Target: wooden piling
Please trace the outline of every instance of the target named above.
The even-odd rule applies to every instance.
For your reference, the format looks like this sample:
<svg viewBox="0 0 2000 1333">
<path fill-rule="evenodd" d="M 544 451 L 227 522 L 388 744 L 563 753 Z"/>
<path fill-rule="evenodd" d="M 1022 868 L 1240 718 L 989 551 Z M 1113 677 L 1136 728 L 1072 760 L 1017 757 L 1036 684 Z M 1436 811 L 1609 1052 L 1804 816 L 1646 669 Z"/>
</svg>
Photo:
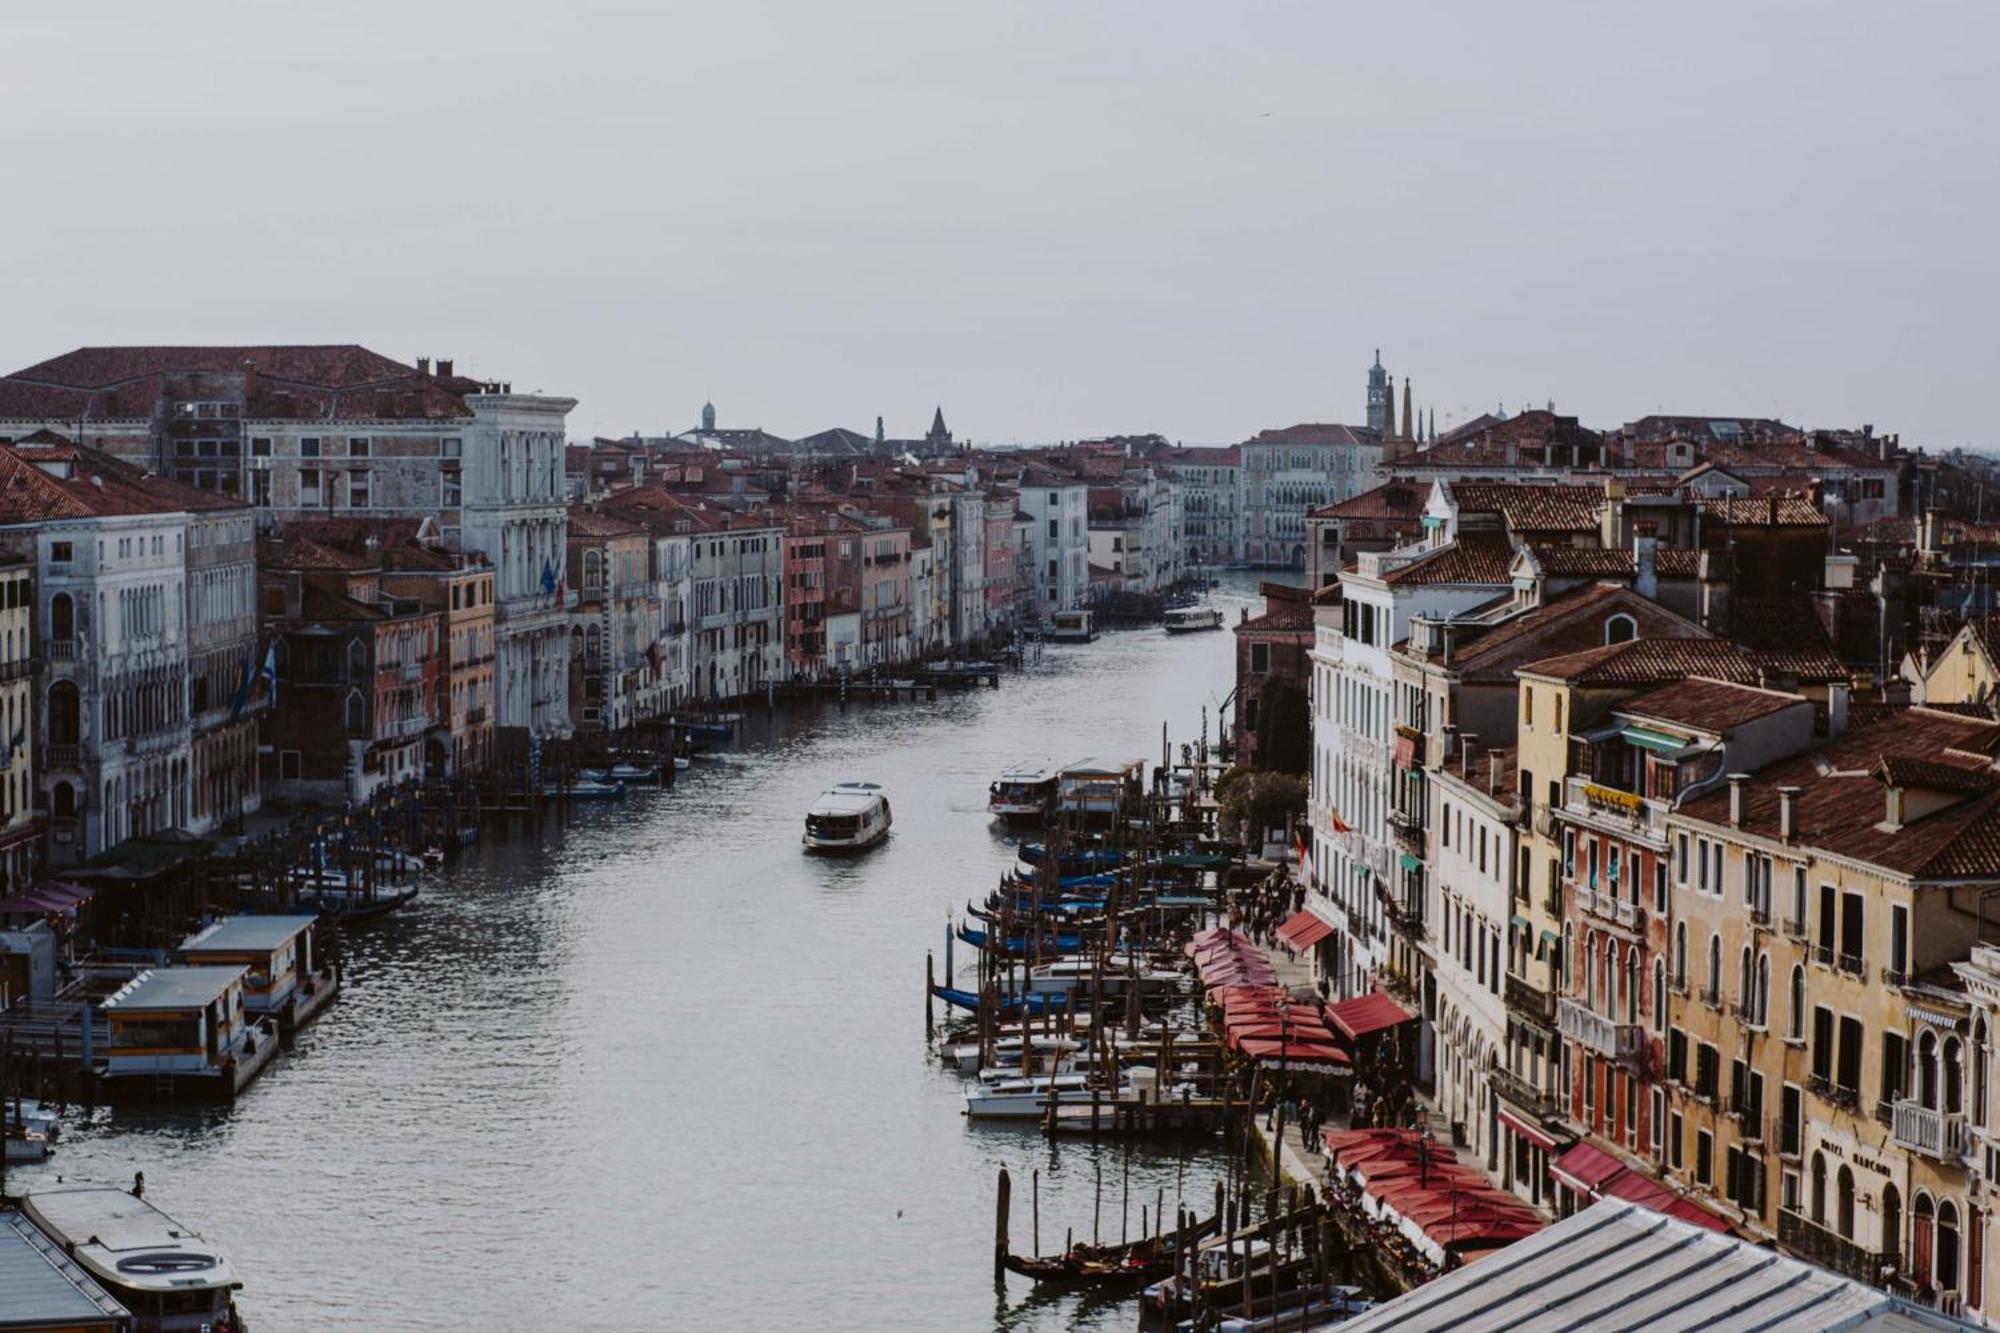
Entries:
<svg viewBox="0 0 2000 1333">
<path fill-rule="evenodd" d="M 995 1281 L 1004 1281 L 1006 1259 L 1009 1251 L 1008 1230 L 1011 1182 L 1007 1169 L 1003 1166 L 999 1170 L 996 1206 L 996 1220 L 994 1266 Z"/>
</svg>

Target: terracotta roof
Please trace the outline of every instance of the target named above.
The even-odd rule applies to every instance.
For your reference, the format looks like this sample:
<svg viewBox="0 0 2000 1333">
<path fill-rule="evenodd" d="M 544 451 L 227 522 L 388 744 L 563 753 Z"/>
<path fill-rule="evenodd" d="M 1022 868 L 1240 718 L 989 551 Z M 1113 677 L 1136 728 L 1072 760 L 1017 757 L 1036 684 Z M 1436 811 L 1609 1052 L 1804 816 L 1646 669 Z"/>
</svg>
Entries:
<svg viewBox="0 0 2000 1333">
<path fill-rule="evenodd" d="M 1513 532 L 1596 532 L 1599 528 L 1598 514 L 1605 497 L 1600 489 L 1587 486 L 1465 482 L 1452 484 L 1451 493 L 1461 515 L 1467 512 L 1498 512 Z"/>
<path fill-rule="evenodd" d="M 1810 598 L 1803 596 L 1741 597 L 1734 604 L 1731 621 L 1733 640 L 1750 651 L 1753 660 L 1771 672 L 1819 682 L 1848 679 L 1852 674 L 1842 661 Z"/>
<path fill-rule="evenodd" d="M 1452 667 L 1462 681 L 1510 681 L 1516 668 L 1563 654 L 1602 648 L 1608 618 L 1622 613 L 1634 617 L 1640 634 L 1650 638 L 1708 638 L 1706 630 L 1619 584 L 1587 584 L 1507 621 L 1454 648 Z"/>
<path fill-rule="evenodd" d="M 1894 829 L 1884 828 L 1887 810 L 1881 773 L 1885 758 L 1931 763 L 1948 754 L 1967 754 L 1961 767 L 1976 768 L 2000 741 L 2000 725 L 1915 706 L 1853 730 L 1818 752 L 1798 755 L 1758 770 L 1745 792 L 1743 828 L 1754 835 L 1778 837 L 1778 786 L 1799 786 L 1798 843 L 1920 879 L 2000 879 L 2000 787 L 1964 798 Z M 1726 789 L 1716 789 L 1687 802 L 1681 814 L 1720 827 L 1728 822 L 1729 800 Z"/>
<path fill-rule="evenodd" d="M 1769 495 L 1753 497 L 1711 497 L 1701 501 L 1703 510 L 1728 524 L 1744 526 L 1827 527 L 1828 521 L 1823 511 L 1806 497 L 1794 495 Z"/>
<path fill-rule="evenodd" d="M 613 515 L 573 506 L 568 514 L 568 531 L 572 538 L 611 538 L 643 534 L 648 530 L 641 525 Z"/>
<path fill-rule="evenodd" d="M 1799 696 L 1701 676 L 1693 676 L 1626 700 L 1617 705 L 1617 711 L 1722 734 L 1745 723 L 1807 702 Z"/>
<path fill-rule="evenodd" d="M 1464 535 L 1449 545 L 1383 575 L 1383 582 L 1392 586 L 1415 586 L 1460 583 L 1505 585 L 1509 583 L 1512 547 L 1505 537 L 1497 534 L 1473 533 Z"/>
<path fill-rule="evenodd" d="M 1280 445 L 1303 444 L 1326 445 L 1377 445 L 1381 443 L 1380 433 L 1370 428 L 1328 423 L 1301 423 L 1286 427 L 1262 430 L 1245 444 L 1252 445 Z"/>
<path fill-rule="evenodd" d="M 1722 640 L 1705 638 L 1641 638 L 1529 663 L 1519 670 L 1581 687 L 1648 686 L 1696 674 L 1753 685 L 1759 677 L 1756 667 L 1742 650 Z"/>
<path fill-rule="evenodd" d="M 19 524 L 61 519 L 133 514 L 191 512 L 245 507 L 237 500 L 145 473 L 109 455 L 68 444 L 57 446 L 0 446 L 0 524 Z M 68 469 L 70 476 L 52 475 L 47 468 Z"/>
<path fill-rule="evenodd" d="M 380 558 L 369 558 L 335 543 L 318 539 L 306 533 L 290 530 L 261 539 L 259 543 L 259 568 L 277 571 L 319 571 L 345 573 L 380 568 Z"/>
<path fill-rule="evenodd" d="M 2000 777 L 1987 767 L 1969 767 L 1898 755 L 1883 755 L 1878 759 L 1874 774 L 1887 785 L 1969 795 L 1982 794 L 2000 784 Z"/>
<path fill-rule="evenodd" d="M 1387 483 L 1356 495 L 1344 501 L 1312 510 L 1310 516 L 1318 518 L 1341 518 L 1414 521 L 1420 519 L 1426 505 L 1430 488 L 1427 484 L 1404 479 L 1393 479 Z"/>
</svg>

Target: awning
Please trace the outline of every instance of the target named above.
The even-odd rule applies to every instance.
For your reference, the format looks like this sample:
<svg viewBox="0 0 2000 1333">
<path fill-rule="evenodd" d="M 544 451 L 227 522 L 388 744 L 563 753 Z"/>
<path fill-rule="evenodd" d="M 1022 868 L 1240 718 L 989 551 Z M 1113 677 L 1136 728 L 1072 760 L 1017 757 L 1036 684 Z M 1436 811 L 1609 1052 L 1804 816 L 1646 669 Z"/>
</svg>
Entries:
<svg viewBox="0 0 2000 1333">
<path fill-rule="evenodd" d="M 1719 1232 L 1727 1232 L 1730 1228 L 1726 1222 L 1678 1195 L 1658 1181 L 1629 1169 L 1625 1169 L 1604 1181 L 1599 1197 L 1620 1199 Z"/>
<path fill-rule="evenodd" d="M 14 897 L 0 900 L 0 915 L 42 914 L 67 910 L 95 896 L 95 887 L 49 882 Z"/>
<path fill-rule="evenodd" d="M 1517 914 L 1512 916 L 1511 921 L 1512 926 L 1526 935 L 1532 935 L 1532 923 L 1525 917 Z"/>
<path fill-rule="evenodd" d="M 1398 736 L 1394 742 L 1392 755 L 1395 766 L 1404 769 L 1415 768 L 1416 742 L 1410 737 Z"/>
<path fill-rule="evenodd" d="M 1422 869 L 1423 863 L 1420 859 L 1407 853 L 1399 853 L 1399 860 L 1401 868 L 1405 871 L 1417 871 Z"/>
<path fill-rule="evenodd" d="M 1560 947 L 1561 941 L 1559 936 L 1554 932 L 1545 929 L 1541 932 L 1537 952 L 1537 959 L 1545 959 L 1550 956 L 1549 950 Z"/>
<path fill-rule="evenodd" d="M 1328 1017 L 1336 1029 L 1354 1041 L 1414 1021 L 1414 1017 L 1383 992 L 1377 991 L 1332 1005 L 1327 1010 Z"/>
<path fill-rule="evenodd" d="M 1687 748 L 1691 744 L 1687 738 L 1674 736 L 1637 725 L 1626 725 L 1620 734 L 1627 742 L 1652 750 L 1662 752 L 1675 752 Z"/>
<path fill-rule="evenodd" d="M 1280 939 L 1297 951 L 1306 951 L 1334 932 L 1334 926 L 1309 910 L 1301 910 L 1284 922 L 1277 932 Z"/>
<path fill-rule="evenodd" d="M 1587 1142 L 1579 1142 L 1549 1166 L 1551 1173 L 1572 1189 L 1595 1198 L 1604 1182 L 1626 1168 L 1622 1163 L 1608 1153 Z"/>
<path fill-rule="evenodd" d="M 1545 1151 L 1554 1152 L 1560 1147 L 1559 1142 L 1545 1130 L 1503 1108 L 1497 1111 L 1498 1120 L 1521 1137 Z"/>
</svg>

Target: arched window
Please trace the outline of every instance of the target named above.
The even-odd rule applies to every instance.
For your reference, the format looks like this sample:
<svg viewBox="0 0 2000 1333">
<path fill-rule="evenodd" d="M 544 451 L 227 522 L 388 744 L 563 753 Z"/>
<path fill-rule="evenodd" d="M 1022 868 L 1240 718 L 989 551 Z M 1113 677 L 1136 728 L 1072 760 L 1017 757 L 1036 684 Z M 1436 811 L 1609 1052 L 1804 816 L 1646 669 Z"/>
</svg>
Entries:
<svg viewBox="0 0 2000 1333">
<path fill-rule="evenodd" d="M 1963 1110 L 1962 1045 L 1956 1035 L 1946 1036 L 1942 1049 L 1942 1069 L 1944 1102 L 1943 1109 L 1948 1113 L 1956 1114 Z"/>
<path fill-rule="evenodd" d="M 366 726 L 366 711 L 364 698 L 359 690 L 349 692 L 345 702 L 344 715 L 344 726 L 347 734 L 356 736 L 364 734 Z"/>
<path fill-rule="evenodd" d="M 1894 1266 L 1901 1252 L 1901 1209 L 1899 1192 L 1893 1183 L 1884 1184 L 1881 1197 L 1882 1220 L 1881 1253 Z"/>
<path fill-rule="evenodd" d="M 1637 629 L 1635 618 L 1628 614 L 1621 613 L 1610 617 L 1605 621 L 1605 643 L 1609 645 L 1628 641 L 1636 637 Z"/>
<path fill-rule="evenodd" d="M 1938 1204 L 1934 1286 L 1943 1291 L 1956 1291 L 1959 1286 L 1959 1252 L 1958 1213 L 1955 1203 L 1946 1199 Z"/>
<path fill-rule="evenodd" d="M 1688 939 L 1686 922 L 1676 923 L 1674 958 L 1674 982 L 1676 986 L 1686 989 L 1688 973 Z"/>
<path fill-rule="evenodd" d="M 1983 1128 L 1987 1126 L 1988 1105 L 1988 1068 L 1987 1027 L 1982 1013 L 1974 1019 L 1972 1061 L 1973 1119 L 1978 1126 Z"/>
<path fill-rule="evenodd" d="M 1934 1033 L 1926 1029 L 1919 1037 L 1917 1049 L 1917 1073 L 1919 1102 L 1927 1109 L 1936 1110 L 1938 1106 L 1937 1042 Z"/>
<path fill-rule="evenodd" d="M 74 607 L 72 599 L 68 593 L 57 593 L 50 601 L 50 636 L 53 641 L 68 642 L 75 638 Z"/>
<path fill-rule="evenodd" d="M 1912 1210 L 1912 1224 L 1909 1273 L 1921 1284 L 1930 1284 L 1932 1273 L 1935 1223 L 1933 1202 L 1928 1194 L 1921 1192 L 1914 1199 Z"/>
<path fill-rule="evenodd" d="M 1654 1006 L 1654 1029 L 1656 1033 L 1664 1034 L 1666 1027 L 1667 1010 L 1666 985 L 1666 967 L 1664 959 L 1655 959 L 1654 968 L 1653 1000 Z"/>
<path fill-rule="evenodd" d="M 1741 1013 L 1745 1020 L 1754 1022 L 1755 1011 L 1753 957 L 1749 946 L 1745 945 L 1741 951 L 1739 963 L 1739 993 L 1737 999 Z"/>
<path fill-rule="evenodd" d="M 1770 960 L 1768 954 L 1760 954 L 1757 960 L 1754 987 L 1754 1021 L 1757 1027 L 1767 1026 L 1770 982 Z"/>
<path fill-rule="evenodd" d="M 77 810 L 76 789 L 71 783 L 65 781 L 56 783 L 53 791 L 52 802 L 53 813 L 56 817 L 65 818 L 75 817 Z"/>
<path fill-rule="evenodd" d="M 1625 980 L 1626 1024 L 1635 1026 L 1640 1020 L 1640 1002 L 1639 949 L 1635 946 L 1627 950 L 1625 968 Z"/>
<path fill-rule="evenodd" d="M 1598 969 L 1595 965 L 1596 936 L 1594 931 L 1587 934 L 1585 940 L 1585 951 L 1581 960 L 1584 986 L 1584 997 L 1587 1007 L 1593 1010 L 1597 1008 Z"/>
<path fill-rule="evenodd" d="M 1707 967 L 1705 986 L 1707 996 L 1711 998 L 1720 997 L 1721 959 L 1721 943 L 1719 934 L 1712 934 L 1708 950 Z"/>
<path fill-rule="evenodd" d="M 1789 986 L 1787 1036 L 1793 1040 L 1803 1040 L 1805 999 L 1804 975 L 1802 966 L 1795 964 L 1791 974 Z"/>
<path fill-rule="evenodd" d="M 1812 1159 L 1809 1203 L 1811 1220 L 1817 1225 L 1824 1226 L 1826 1219 L 1826 1162 L 1823 1154 L 1816 1151 Z"/>
<path fill-rule="evenodd" d="M 348 677 L 351 682 L 359 682 L 367 677 L 367 653 L 360 640 L 356 639 L 350 642 L 347 658 L 348 664 Z"/>
<path fill-rule="evenodd" d="M 67 680 L 54 683 L 50 688 L 48 698 L 48 716 L 49 740 L 52 745 L 80 745 L 80 698 L 77 685 Z"/>
<path fill-rule="evenodd" d="M 584 588 L 594 590 L 602 585 L 602 562 L 599 552 L 590 549 L 583 554 L 583 570 Z"/>
<path fill-rule="evenodd" d="M 1854 1231 L 1855 1187 L 1852 1169 L 1844 1162 L 1836 1176 L 1836 1230 L 1843 1239 L 1852 1240 Z"/>
</svg>

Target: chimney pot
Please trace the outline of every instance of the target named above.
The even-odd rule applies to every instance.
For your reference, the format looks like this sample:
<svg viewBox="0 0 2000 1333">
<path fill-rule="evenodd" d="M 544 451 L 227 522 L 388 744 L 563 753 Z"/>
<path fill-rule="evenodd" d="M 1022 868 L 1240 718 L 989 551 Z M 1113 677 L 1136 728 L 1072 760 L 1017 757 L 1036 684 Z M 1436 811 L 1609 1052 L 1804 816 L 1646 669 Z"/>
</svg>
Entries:
<svg viewBox="0 0 2000 1333">
<path fill-rule="evenodd" d="M 431 361 L 428 356 L 416 358 L 416 365 L 419 375 L 425 376 L 429 376 L 431 372 Z"/>
<path fill-rule="evenodd" d="M 1750 775 L 1743 773 L 1732 773 L 1728 775 L 1729 801 L 1729 821 L 1732 827 L 1741 827 L 1747 803 L 1747 786 Z"/>
<path fill-rule="evenodd" d="M 437 377 L 441 379 L 451 378 L 454 374 L 454 360 L 446 358 L 440 358 L 437 363 Z"/>
<path fill-rule="evenodd" d="M 1779 801 L 1779 822 L 1781 839 L 1789 843 L 1797 838 L 1797 824 L 1798 802 L 1801 789 L 1796 786 L 1781 786 L 1776 789 Z"/>
</svg>

